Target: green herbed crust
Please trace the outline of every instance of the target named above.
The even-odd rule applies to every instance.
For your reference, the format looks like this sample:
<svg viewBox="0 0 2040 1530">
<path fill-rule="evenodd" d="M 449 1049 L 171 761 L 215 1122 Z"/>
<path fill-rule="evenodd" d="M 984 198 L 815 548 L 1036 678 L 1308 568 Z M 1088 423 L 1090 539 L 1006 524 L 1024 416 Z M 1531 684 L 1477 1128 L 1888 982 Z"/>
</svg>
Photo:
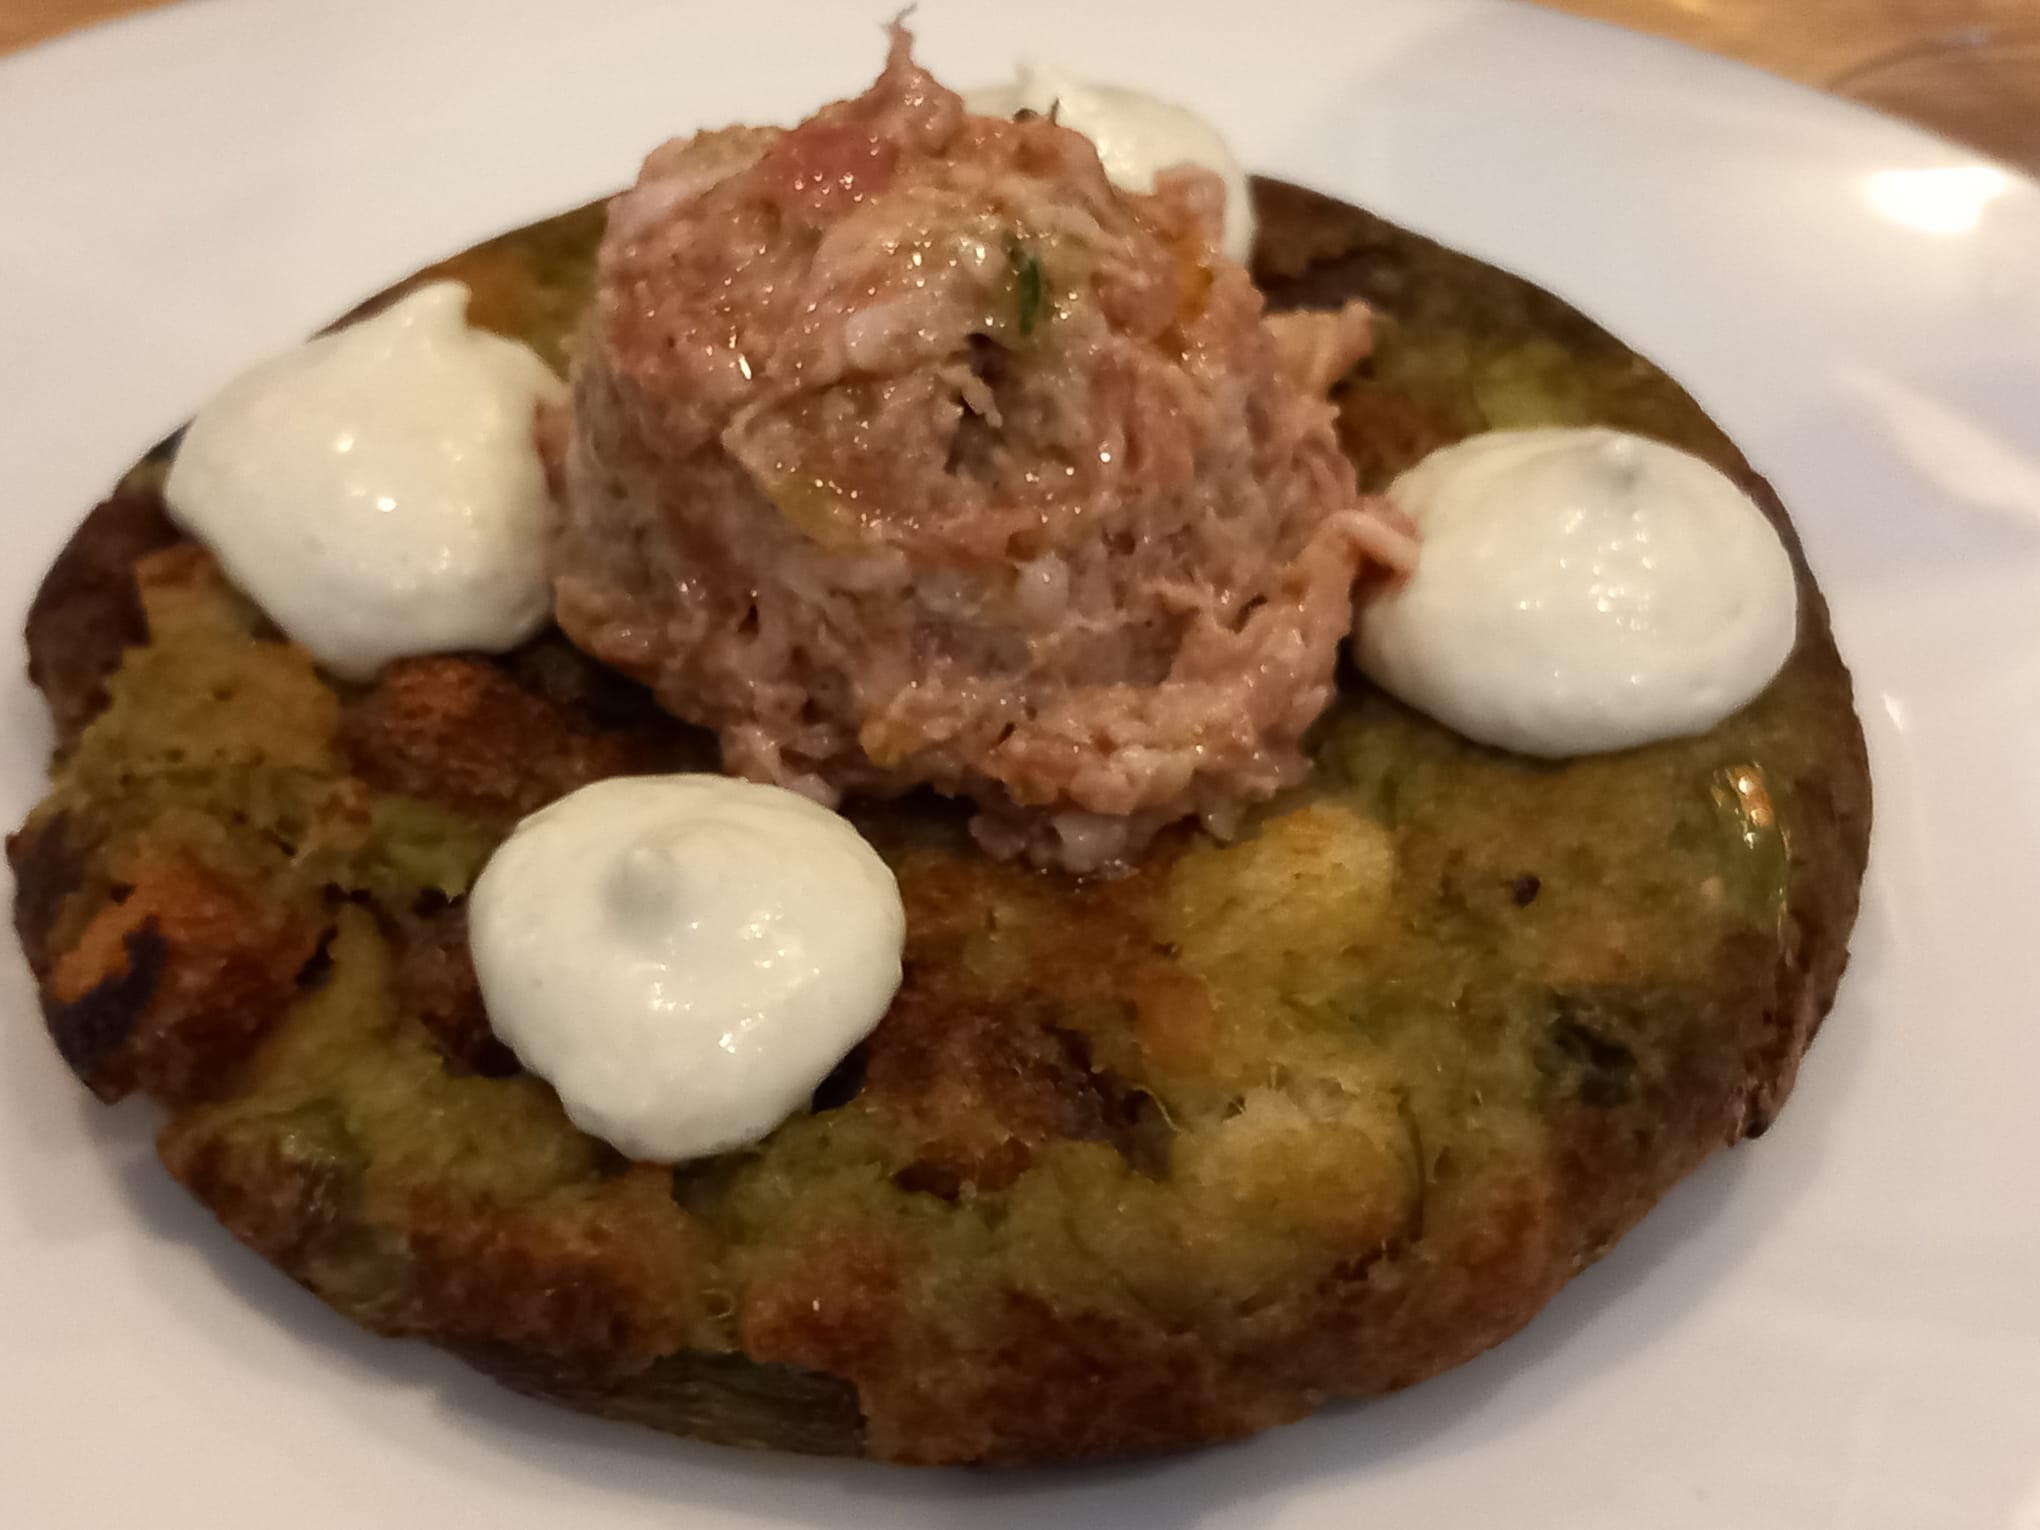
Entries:
<svg viewBox="0 0 2040 1530">
<path fill-rule="evenodd" d="M 1780 1105 L 1841 971 L 1868 839 L 1869 780 L 1847 680 L 1805 565 L 1797 652 L 1760 700 L 1704 737 L 1556 765 L 1506 756 L 1456 738 L 1350 678 L 1315 735 L 1315 774 L 1228 845 L 1180 831 L 1124 880 L 1083 885 L 984 859 L 935 798 L 851 809 L 897 872 L 908 910 L 907 980 L 889 1017 L 799 1114 L 755 1149 L 673 1170 L 630 1163 L 581 1133 L 490 1035 L 465 950 L 463 890 L 517 815 L 603 774 L 712 764 L 707 743 L 551 635 L 508 657 L 414 660 L 357 689 L 322 678 L 162 518 L 159 451 L 92 515 L 51 573 L 28 622 L 32 666 L 60 732 L 52 792 L 10 842 L 18 923 L 61 1054 L 103 1099 L 140 1089 L 168 1104 L 163 1161 L 237 1235 L 342 1311 L 379 1332 L 433 1339 L 523 1390 L 712 1440 L 925 1462 L 1054 1460 L 1185 1447 L 1292 1420 L 1329 1398 L 1408 1386 L 1507 1337 L 1711 1151 L 1763 1129 Z M 1786 528 L 1776 501 L 1699 409 L 1660 373 L 1552 297 L 1341 204 L 1263 182 L 1261 276 L 1278 306 L 1366 296 L 1389 316 L 1378 352 L 1341 393 L 1347 445 L 1371 485 L 1435 445 L 1486 426 L 1599 420 L 1676 441 L 1743 479 Z M 601 212 L 587 209 L 490 242 L 431 271 L 470 282 L 476 320 L 530 340 L 555 363 L 587 284 Z"/>
</svg>

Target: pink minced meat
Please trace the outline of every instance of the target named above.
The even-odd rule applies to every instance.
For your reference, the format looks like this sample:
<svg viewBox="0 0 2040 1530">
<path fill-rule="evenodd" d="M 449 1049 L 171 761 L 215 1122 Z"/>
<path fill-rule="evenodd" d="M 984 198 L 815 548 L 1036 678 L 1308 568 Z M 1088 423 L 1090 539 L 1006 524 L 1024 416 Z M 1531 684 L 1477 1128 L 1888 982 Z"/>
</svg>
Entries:
<svg viewBox="0 0 2040 1530">
<path fill-rule="evenodd" d="M 727 770 L 820 797 L 930 785 L 980 804 L 975 833 L 991 849 L 1082 872 L 1120 868 L 1164 825 L 1195 814 L 1217 829 L 1305 772 L 1299 740 L 1329 699 L 1352 586 L 1364 561 L 1406 566 L 1412 544 L 1356 487 L 1324 405 L 1289 382 L 1250 277 L 1215 251 L 1223 189 L 1215 176 L 1189 167 L 1165 173 L 1154 196 L 1127 194 L 1107 181 L 1090 141 L 1043 118 L 978 118 L 913 62 L 908 35 L 896 27 L 887 68 L 869 91 L 787 130 L 732 128 L 661 146 L 611 211 L 594 307 L 574 370 L 573 417 L 552 559 L 559 622 L 581 648 L 652 686 L 665 707 L 718 731 Z"/>
</svg>

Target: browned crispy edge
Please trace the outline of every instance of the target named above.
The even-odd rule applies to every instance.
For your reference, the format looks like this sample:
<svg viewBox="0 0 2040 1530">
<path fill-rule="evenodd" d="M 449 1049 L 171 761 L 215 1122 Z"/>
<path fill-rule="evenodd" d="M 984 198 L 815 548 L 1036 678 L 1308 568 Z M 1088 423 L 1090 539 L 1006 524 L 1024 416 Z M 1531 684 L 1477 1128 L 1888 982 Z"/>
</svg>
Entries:
<svg viewBox="0 0 2040 1530">
<path fill-rule="evenodd" d="M 29 609 L 26 626 L 29 679 L 45 696 L 61 751 L 106 703 L 105 681 L 119 665 L 124 649 L 147 641 L 147 625 L 135 584 L 134 567 L 140 557 L 178 542 L 182 536 L 166 515 L 158 495 L 138 489 L 117 493 L 97 507 L 65 546 L 45 576 Z"/>
</svg>

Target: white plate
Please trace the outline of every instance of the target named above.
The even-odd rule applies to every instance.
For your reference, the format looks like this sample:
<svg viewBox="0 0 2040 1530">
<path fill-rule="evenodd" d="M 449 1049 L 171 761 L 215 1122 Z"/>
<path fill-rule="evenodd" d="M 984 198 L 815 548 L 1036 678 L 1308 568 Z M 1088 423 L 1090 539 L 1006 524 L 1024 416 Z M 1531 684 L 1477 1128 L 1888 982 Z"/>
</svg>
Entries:
<svg viewBox="0 0 2040 1530">
<path fill-rule="evenodd" d="M 26 1530 L 227 1527 L 738 1525 L 1443 1525 L 2033 1530 L 2040 1525 L 2040 873 L 2040 192 L 1931 139 L 1742 69 L 1631 36 L 1485 0 L 1298 4 L 925 0 L 915 18 L 929 62 L 959 82 L 996 75 L 1021 50 L 1166 91 L 1220 118 L 1249 165 L 1336 190 L 1558 289 L 1680 376 L 1781 487 L 1827 588 L 1872 745 L 1879 823 L 1851 975 L 1781 1124 L 1761 1143 L 1718 1158 L 1519 1338 L 1446 1378 L 1221 1451 L 1126 1468 L 992 1477 L 743 1455 L 600 1423 L 509 1396 L 426 1348 L 367 1339 L 229 1240 L 153 1163 L 148 1109 L 101 1110 L 70 1079 L 43 1036 L 17 953 L 0 954 L 0 1520 Z M 15 822 L 39 791 L 47 731 L 12 634 L 45 561 L 119 469 L 230 372 L 431 257 L 619 184 L 661 136 L 721 120 L 789 118 L 875 73 L 889 0 L 807 5 L 661 0 L 218 0 L 157 13 L 0 63 L 0 630 L 0 818 Z"/>
</svg>

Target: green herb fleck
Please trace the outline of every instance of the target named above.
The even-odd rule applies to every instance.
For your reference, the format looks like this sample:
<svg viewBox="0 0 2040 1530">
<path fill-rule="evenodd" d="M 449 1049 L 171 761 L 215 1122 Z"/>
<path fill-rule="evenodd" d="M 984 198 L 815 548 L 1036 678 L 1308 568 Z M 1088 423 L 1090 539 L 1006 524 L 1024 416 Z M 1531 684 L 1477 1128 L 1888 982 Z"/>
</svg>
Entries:
<svg viewBox="0 0 2040 1530">
<path fill-rule="evenodd" d="M 1015 277 L 1019 334 L 1024 338 L 1030 336 L 1045 313 L 1047 306 L 1046 278 L 1039 257 L 1016 238 L 1008 242 L 1009 262 Z"/>
</svg>

